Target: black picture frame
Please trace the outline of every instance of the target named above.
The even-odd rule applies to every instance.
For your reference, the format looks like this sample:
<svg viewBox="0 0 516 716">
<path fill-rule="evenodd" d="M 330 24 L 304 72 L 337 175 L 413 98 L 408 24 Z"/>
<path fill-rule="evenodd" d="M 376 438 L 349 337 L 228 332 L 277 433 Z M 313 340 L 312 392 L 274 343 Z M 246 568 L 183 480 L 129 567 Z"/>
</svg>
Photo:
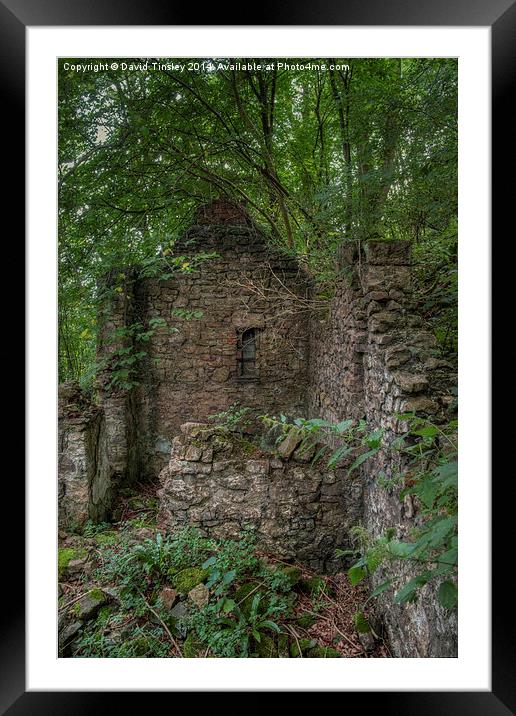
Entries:
<svg viewBox="0 0 516 716">
<path fill-rule="evenodd" d="M 25 31 L 27 26 L 128 25 L 200 25 L 196 21 L 202 13 L 203 25 L 277 25 L 490 26 L 492 35 L 493 236 L 498 224 L 503 259 L 498 264 L 498 284 L 511 284 L 511 268 L 501 234 L 501 223 L 511 228 L 513 220 L 514 180 L 501 171 L 515 157 L 514 120 L 509 103 L 515 88 L 516 0 L 425 0 L 409 3 L 405 0 L 328 0 L 316 3 L 288 0 L 275 3 L 266 0 L 254 9 L 243 3 L 233 8 L 212 4 L 203 10 L 160 0 L 136 3 L 123 0 L 0 0 L 0 86 L 4 99 L 0 115 L 3 128 L 6 185 L 3 196 L 5 213 L 19 218 L 9 233 L 11 245 L 23 246 L 21 227 L 24 214 L 24 175 Z M 361 698 L 362 707 L 377 707 L 381 712 L 424 716 L 428 714 L 497 715 L 516 714 L 516 644 L 511 592 L 508 584 L 511 575 L 510 552 L 506 545 L 512 545 L 512 504 L 505 497 L 504 488 L 510 481 L 510 470 L 504 470 L 493 484 L 493 527 L 492 690 L 488 692 L 353 692 L 343 695 L 342 707 L 361 708 L 349 701 Z M 19 527 L 15 546 L 12 529 L 2 552 L 2 570 L 11 598 L 1 612 L 0 653 L 0 712 L 15 716 L 23 714 L 86 714 L 112 711 L 121 694 L 109 692 L 25 692 L 25 618 L 21 584 L 25 583 L 22 555 L 23 533 Z M 19 478 L 11 481 L 4 504 L 17 505 L 21 515 L 25 488 Z M 503 305 L 493 301 L 493 327 Z M 131 698 L 138 708 L 139 695 L 132 693 Z M 19 313 L 10 319 L 19 325 Z M 479 575 L 479 579 L 489 579 L 489 575 Z M 513 230 L 505 236 L 508 243 Z"/>
</svg>

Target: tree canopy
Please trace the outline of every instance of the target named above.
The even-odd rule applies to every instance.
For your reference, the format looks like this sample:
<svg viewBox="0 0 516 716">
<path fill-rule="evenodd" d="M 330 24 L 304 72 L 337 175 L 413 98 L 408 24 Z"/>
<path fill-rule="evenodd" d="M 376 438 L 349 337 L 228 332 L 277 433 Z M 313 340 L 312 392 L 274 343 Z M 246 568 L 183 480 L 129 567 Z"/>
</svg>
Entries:
<svg viewBox="0 0 516 716">
<path fill-rule="evenodd" d="M 245 204 L 253 219 L 274 244 L 297 257 L 318 282 L 328 282 L 338 269 L 339 247 L 346 242 L 365 242 L 372 237 L 409 239 L 413 244 L 420 309 L 434 328 L 445 352 L 454 354 L 456 336 L 457 156 L 457 61 L 452 59 L 281 59 L 126 59 L 113 63 L 112 59 L 80 59 L 82 67 L 91 62 L 91 71 L 77 71 L 75 58 L 59 60 L 59 365 L 61 379 L 80 378 L 86 384 L 93 374 L 98 279 L 108 271 L 160 258 L 190 222 L 194 206 L 224 195 Z M 107 69 L 94 71 L 102 63 Z"/>
</svg>

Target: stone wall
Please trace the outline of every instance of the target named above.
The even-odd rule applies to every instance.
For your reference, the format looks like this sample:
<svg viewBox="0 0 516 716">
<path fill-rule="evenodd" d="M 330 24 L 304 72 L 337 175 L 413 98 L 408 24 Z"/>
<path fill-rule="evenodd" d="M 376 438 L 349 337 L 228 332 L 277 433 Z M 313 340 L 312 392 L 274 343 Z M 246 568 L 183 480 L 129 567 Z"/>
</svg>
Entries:
<svg viewBox="0 0 516 716">
<path fill-rule="evenodd" d="M 364 417 L 364 374 L 363 357 L 367 342 L 367 318 L 364 308 L 364 302 L 354 267 L 355 257 L 352 246 L 342 255 L 347 257 L 348 265 L 336 289 L 335 295 L 325 316 L 315 312 L 311 315 L 309 339 L 310 343 L 309 358 L 308 415 L 318 416 L 332 422 L 339 422 L 343 417 L 359 419 Z"/>
<path fill-rule="evenodd" d="M 388 442 L 407 429 L 406 423 L 395 418 L 396 413 L 415 412 L 438 423 L 451 417 L 447 411 L 453 399 L 451 391 L 457 380 L 452 367 L 439 357 L 434 336 L 424 325 L 422 319 L 411 311 L 411 277 L 409 245 L 403 242 L 370 244 L 362 283 L 368 317 L 368 349 L 364 356 L 364 392 L 366 404 L 366 416 L 370 423 L 383 428 Z M 428 585 L 422 591 L 416 604 L 395 605 L 392 600 L 395 593 L 416 574 L 411 564 L 405 564 L 403 572 L 393 583 L 393 588 L 381 596 L 377 605 L 388 630 L 391 645 L 398 657 L 452 657 L 457 655 L 457 616 L 440 608 L 434 585 Z M 382 471 L 388 478 L 401 467 L 388 455 L 380 453 L 364 471 L 364 523 L 373 535 L 380 535 L 389 527 L 394 527 L 398 538 L 408 538 L 419 517 L 416 504 L 408 497 L 402 502 L 399 495 L 400 489 L 387 490 L 379 485 L 378 476 Z M 382 570 L 373 577 L 373 587 L 394 575 Z"/>
<path fill-rule="evenodd" d="M 109 466 L 104 415 L 101 409 L 90 402 L 77 384 L 67 383 L 59 386 L 58 405 L 58 499 L 60 528 L 76 528 L 82 526 L 89 519 L 98 522 L 108 519 L 112 502 L 111 470 Z"/>
<path fill-rule="evenodd" d="M 383 427 L 387 441 L 406 431 L 407 425 L 395 417 L 396 413 L 414 411 L 438 422 L 446 419 L 447 409 L 453 400 L 451 389 L 457 380 L 452 367 L 439 358 L 433 335 L 411 310 L 410 244 L 401 241 L 383 242 L 370 242 L 360 260 L 349 251 L 347 258 L 350 262 L 325 323 L 313 322 L 311 328 L 311 343 L 309 399 L 311 414 L 334 422 L 351 417 L 366 419 L 371 428 Z M 431 587 L 426 587 L 417 604 L 394 605 L 391 601 L 396 590 L 414 575 L 408 564 L 392 590 L 381 595 L 376 604 L 388 630 L 391 647 L 396 656 L 417 657 L 455 656 L 457 648 L 457 618 L 441 609 Z M 401 503 L 398 489 L 387 490 L 378 483 L 380 473 L 390 478 L 400 466 L 393 463 L 392 454 L 382 452 L 362 466 L 363 496 L 362 524 L 376 537 L 389 528 L 394 528 L 399 538 L 407 537 L 418 520 L 417 506 L 407 499 Z M 373 578 L 373 587 L 392 575 L 382 571 Z"/>
<path fill-rule="evenodd" d="M 336 556 L 335 549 L 347 547 L 347 530 L 361 518 L 362 488 L 361 479 L 349 479 L 344 469 L 330 470 L 311 467 L 307 457 L 292 444 L 286 459 L 259 450 L 246 441 L 205 424 L 188 423 L 181 426 L 181 433 L 173 439 L 170 462 L 160 473 L 160 510 L 157 523 L 168 532 L 186 525 L 196 526 L 205 534 L 219 538 L 238 538 L 242 528 L 249 527 L 255 531 L 261 548 L 285 559 L 298 559 L 317 571 L 332 572 L 342 567 L 342 560 Z"/>
<path fill-rule="evenodd" d="M 152 319 L 163 319 L 164 325 L 155 329 L 149 341 L 143 348 L 148 354 L 138 373 L 139 387 L 128 395 L 104 393 L 102 399 L 115 459 L 121 470 L 138 470 L 141 477 L 155 477 L 168 459 L 171 441 L 186 420 L 202 420 L 237 403 L 264 412 L 300 415 L 305 412 L 308 352 L 308 318 L 305 304 L 308 283 L 295 261 L 267 247 L 263 237 L 252 225 L 242 208 L 220 200 L 198 210 L 194 224 L 174 248 L 175 257 L 184 256 L 184 263 L 196 269 L 190 273 L 178 271 L 165 280 L 158 278 L 143 278 L 132 283 L 130 290 L 124 291 L 125 301 L 115 294 L 108 312 L 109 321 L 103 329 L 103 336 L 120 323 L 137 320 L 147 327 Z M 240 375 L 240 339 L 246 329 L 255 329 L 256 357 L 253 376 Z M 112 345 L 105 340 L 100 344 L 99 357 L 105 358 Z M 198 262 L 199 257 L 207 254 L 217 256 Z M 134 455 L 127 454 L 130 445 L 134 448 Z M 130 430 L 134 439 L 127 438 Z"/>
<path fill-rule="evenodd" d="M 135 482 L 141 475 L 143 457 L 142 453 L 138 410 L 135 391 L 111 385 L 113 364 L 113 356 L 121 349 L 134 347 L 131 332 L 127 330 L 139 320 L 136 310 L 134 293 L 136 280 L 136 273 L 134 269 L 126 269 L 119 271 L 113 271 L 106 277 L 100 288 L 104 295 L 104 300 L 99 313 L 99 328 L 97 340 L 97 354 L 99 369 L 96 381 L 96 393 L 104 415 L 107 449 L 113 484 L 118 486 Z"/>
</svg>

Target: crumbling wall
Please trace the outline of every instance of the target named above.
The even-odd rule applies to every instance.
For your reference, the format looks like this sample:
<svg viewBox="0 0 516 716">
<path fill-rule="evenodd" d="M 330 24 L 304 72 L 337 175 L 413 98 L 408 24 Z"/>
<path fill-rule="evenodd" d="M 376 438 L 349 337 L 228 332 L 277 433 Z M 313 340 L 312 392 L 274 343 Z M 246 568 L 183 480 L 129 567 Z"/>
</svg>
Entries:
<svg viewBox="0 0 516 716">
<path fill-rule="evenodd" d="M 362 480 L 349 478 L 343 469 L 330 470 L 311 466 L 308 457 L 292 443 L 284 458 L 259 451 L 251 444 L 206 424 L 188 423 L 181 426 L 181 433 L 173 439 L 170 462 L 160 473 L 160 509 L 157 522 L 165 531 L 188 525 L 195 526 L 208 535 L 220 538 L 238 538 L 243 528 L 250 527 L 255 531 L 260 547 L 286 559 L 298 559 L 315 570 L 329 572 L 342 568 L 342 561 L 336 554 L 336 549 L 347 546 L 347 529 L 360 519 L 362 500 Z"/>
<path fill-rule="evenodd" d="M 76 528 L 82 526 L 89 518 L 96 522 L 108 519 L 113 495 L 110 467 L 108 457 L 105 423 L 102 411 L 98 406 L 93 405 L 76 383 L 66 383 L 59 386 L 58 405 L 58 490 L 59 522 L 60 528 Z"/>
<path fill-rule="evenodd" d="M 349 265 L 331 308 L 330 317 L 322 327 L 314 321 L 311 328 L 311 361 L 309 400 L 314 415 L 336 422 L 350 417 L 365 418 L 371 428 L 383 428 L 387 443 L 406 430 L 406 423 L 395 418 L 397 413 L 414 411 L 438 422 L 446 419 L 447 410 L 453 399 L 451 392 L 455 377 L 452 367 L 439 358 L 433 335 L 411 308 L 410 244 L 402 241 L 370 241 L 361 257 L 348 251 Z M 391 590 L 383 593 L 375 603 L 387 627 L 391 647 L 396 656 L 417 657 L 455 656 L 457 651 L 457 617 L 442 610 L 431 585 L 424 588 L 418 603 L 393 605 L 394 592 L 414 575 L 414 569 L 408 565 Z M 410 501 L 400 502 L 400 488 L 386 489 L 378 476 L 392 477 L 400 466 L 389 452 L 381 451 L 361 467 L 364 488 L 362 523 L 373 536 L 379 536 L 388 528 L 394 528 L 399 538 L 407 537 L 417 521 L 417 506 Z M 373 578 L 373 587 L 392 575 L 380 570 Z M 331 355 L 324 359 L 325 350 Z"/>
<path fill-rule="evenodd" d="M 411 412 L 430 417 L 436 424 L 451 418 L 448 409 L 454 400 L 451 391 L 457 380 L 453 368 L 439 356 L 434 335 L 425 327 L 421 318 L 411 311 L 411 291 L 410 247 L 407 242 L 372 242 L 367 248 L 367 260 L 362 278 L 362 284 L 368 319 L 368 346 L 364 358 L 364 390 L 367 418 L 370 423 L 384 429 L 386 441 L 391 443 L 397 435 L 406 431 L 407 424 L 395 416 L 401 413 Z M 428 584 L 421 592 L 416 603 L 394 604 L 393 595 L 417 573 L 411 563 L 397 564 L 393 587 L 379 597 L 376 607 L 382 615 L 387 628 L 392 649 L 399 657 L 452 657 L 457 655 L 457 615 L 444 610 L 439 604 L 435 585 Z M 378 478 L 381 473 L 390 479 L 401 467 L 391 454 L 380 452 L 364 470 L 364 525 L 374 536 L 379 536 L 389 527 L 395 528 L 398 539 L 407 539 L 418 520 L 417 506 L 409 497 L 400 501 L 401 486 L 388 489 L 380 485 Z M 373 575 L 373 587 L 394 576 L 391 570 L 385 569 Z"/>
<path fill-rule="evenodd" d="M 113 270 L 106 276 L 100 287 L 103 299 L 99 313 L 99 329 L 97 337 L 97 357 L 98 369 L 95 387 L 99 403 L 103 411 L 105 426 L 106 444 L 113 485 L 120 486 L 134 483 L 141 475 L 142 456 L 139 419 L 134 388 L 113 381 L 115 371 L 123 367 L 119 361 L 127 356 L 120 353 L 121 349 L 137 350 L 134 345 L 134 326 L 140 319 L 135 310 L 134 294 L 136 277 L 134 269 L 126 269 Z M 136 376 L 128 375 L 127 383 L 136 383 Z"/>
<path fill-rule="evenodd" d="M 347 257 L 349 264 L 345 270 L 325 315 L 318 311 L 312 313 L 309 329 L 310 346 L 309 361 L 308 412 L 310 416 L 319 416 L 331 422 L 339 422 L 343 417 L 359 419 L 363 417 L 365 412 L 364 397 L 364 374 L 363 357 L 367 342 L 367 318 L 364 308 L 364 301 L 355 269 L 353 249 L 351 247 L 342 254 Z"/>
<path fill-rule="evenodd" d="M 141 477 L 156 477 L 168 458 L 172 439 L 186 420 L 204 420 L 236 403 L 263 412 L 299 415 L 306 411 L 308 347 L 307 280 L 294 260 L 268 247 L 262 235 L 252 226 L 246 213 L 237 205 L 219 201 L 198 209 L 194 224 L 174 247 L 174 259 L 184 255 L 185 272 L 176 266 L 169 277 L 143 278 L 134 282 L 130 290 L 114 294 L 102 332 L 106 335 L 120 324 L 136 320 L 148 327 L 153 319 L 161 319 L 163 325 L 156 325 L 149 340 L 143 347 L 147 355 L 140 365 L 137 377 L 138 386 L 128 394 L 104 392 L 102 401 L 105 411 L 113 459 L 120 467 L 137 464 Z M 241 336 L 247 328 L 255 331 L 255 371 L 251 376 L 240 375 Z M 105 339 L 100 348 L 101 359 L 113 347 Z M 137 444 L 136 455 L 129 461 L 128 449 Z M 214 256 L 203 261 L 197 259 L 208 254 Z M 132 429 L 133 440 L 127 436 Z"/>
</svg>

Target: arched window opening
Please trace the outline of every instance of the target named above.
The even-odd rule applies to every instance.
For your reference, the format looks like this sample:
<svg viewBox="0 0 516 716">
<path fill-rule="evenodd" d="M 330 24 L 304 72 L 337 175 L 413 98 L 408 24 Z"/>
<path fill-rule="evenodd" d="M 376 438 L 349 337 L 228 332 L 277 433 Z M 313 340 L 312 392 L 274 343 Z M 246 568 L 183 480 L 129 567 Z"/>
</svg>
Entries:
<svg viewBox="0 0 516 716">
<path fill-rule="evenodd" d="M 256 356 L 257 344 L 256 346 L 257 331 L 253 327 L 240 332 L 238 339 L 237 355 L 238 363 L 238 376 L 244 378 L 256 378 Z"/>
</svg>

